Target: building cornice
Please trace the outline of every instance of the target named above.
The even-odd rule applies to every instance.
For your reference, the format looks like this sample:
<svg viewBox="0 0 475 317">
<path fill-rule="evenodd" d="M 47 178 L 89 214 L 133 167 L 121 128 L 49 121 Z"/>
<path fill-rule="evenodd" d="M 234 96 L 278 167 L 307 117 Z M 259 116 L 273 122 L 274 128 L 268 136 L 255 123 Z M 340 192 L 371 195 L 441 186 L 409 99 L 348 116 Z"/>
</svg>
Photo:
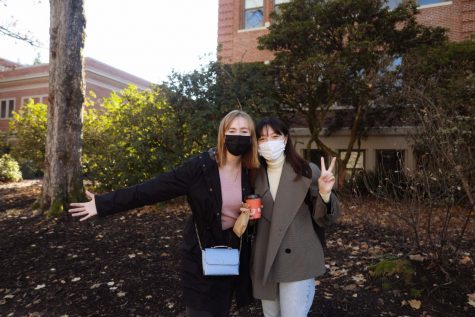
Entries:
<svg viewBox="0 0 475 317">
<path fill-rule="evenodd" d="M 21 75 L 17 76 L 8 77 L 4 78 L 0 78 L 0 83 L 5 83 L 19 81 L 27 80 L 31 79 L 44 78 L 48 78 L 48 72 L 40 72 L 42 73 L 37 73 Z"/>
<path fill-rule="evenodd" d="M 114 81 L 125 85 L 126 86 L 130 84 L 132 84 L 142 89 L 147 89 L 148 87 L 142 85 L 131 81 L 129 81 L 120 77 L 115 76 L 110 74 L 110 73 L 102 71 L 96 68 L 88 66 L 86 66 L 85 69 L 86 71 L 94 74 Z M 90 82 L 92 81 L 90 80 L 86 80 Z M 117 88 L 118 87 L 114 88 L 117 89 Z"/>
<path fill-rule="evenodd" d="M 406 136 L 410 134 L 416 133 L 418 129 L 414 126 L 403 126 L 399 127 L 383 127 L 371 128 L 365 135 L 372 136 L 386 136 L 390 135 L 395 136 Z M 320 132 L 320 137 L 328 137 L 347 136 L 351 135 L 351 129 L 347 128 L 343 128 L 334 132 L 329 135 L 325 133 L 325 131 Z M 291 128 L 290 131 L 291 135 L 297 137 L 306 137 L 310 135 L 310 131 L 309 128 L 300 127 L 298 128 Z"/>
<path fill-rule="evenodd" d="M 88 82 L 92 81 L 87 79 L 87 73 L 94 74 L 115 82 L 122 84 L 126 86 L 132 84 L 138 87 L 143 90 L 149 88 L 149 87 L 139 83 L 132 80 L 128 80 L 124 78 L 113 75 L 107 71 L 103 71 L 97 68 L 85 65 L 84 69 L 86 73 L 86 81 Z M 13 76 L 2 78 L 0 78 L 0 83 L 7 83 L 34 79 L 43 78 L 48 78 L 50 72 L 46 71 L 47 72 L 42 72 L 32 73 L 28 74 Z M 13 88 L 9 90 L 20 90 Z M 114 90 L 117 90 L 117 87 L 114 87 Z M 102 84 L 105 86 L 108 84 Z M 108 87 L 113 87 L 112 85 Z M 30 66 L 33 68 L 34 66 Z"/>
<path fill-rule="evenodd" d="M 0 93 L 10 92 L 17 91 L 33 89 L 44 88 L 48 88 L 48 84 L 46 81 L 45 83 L 31 84 L 19 86 L 3 88 L 0 88 Z"/>
</svg>

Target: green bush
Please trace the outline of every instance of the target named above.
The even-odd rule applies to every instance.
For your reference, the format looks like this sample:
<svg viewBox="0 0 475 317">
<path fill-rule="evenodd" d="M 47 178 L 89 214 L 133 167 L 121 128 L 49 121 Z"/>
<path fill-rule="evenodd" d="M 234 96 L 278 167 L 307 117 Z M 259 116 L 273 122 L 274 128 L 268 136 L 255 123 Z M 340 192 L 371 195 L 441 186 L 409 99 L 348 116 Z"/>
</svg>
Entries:
<svg viewBox="0 0 475 317">
<path fill-rule="evenodd" d="M 0 155 L 5 154 L 6 154 L 10 153 L 11 149 L 11 147 L 7 141 L 7 134 L 3 132 L 0 132 Z"/>
<path fill-rule="evenodd" d="M 14 134 L 17 141 L 13 146 L 11 155 L 16 158 L 25 171 L 31 171 L 32 175 L 43 169 L 45 154 L 45 149 L 47 122 L 47 105 L 43 104 L 36 104 L 31 100 L 30 102 L 22 106 L 18 112 L 14 112 L 13 118 L 10 122 L 10 131 Z"/>
<path fill-rule="evenodd" d="M 84 112 L 83 131 L 83 151 L 82 160 L 84 176 L 97 187 L 108 190 L 131 185 L 150 179 L 155 175 L 172 169 L 192 154 L 205 148 L 204 144 L 208 144 L 208 126 L 197 127 L 195 119 L 184 114 L 184 110 L 177 107 L 172 107 L 170 102 L 158 87 L 140 92 L 135 86 L 131 86 L 104 99 L 99 107 L 88 101 Z M 9 126 L 18 139 L 11 153 L 19 162 L 26 177 L 41 177 L 44 163 L 47 123 L 47 106 L 30 102 L 15 114 Z M 212 122 L 216 125 L 220 121 Z"/>
<path fill-rule="evenodd" d="M 105 98 L 101 110 L 89 105 L 84 117 L 84 144 L 82 161 L 86 178 L 98 182 L 95 184 L 103 189 L 114 189 L 142 182 L 159 173 L 170 170 L 192 152 L 193 144 L 189 142 L 183 128 L 176 117 L 176 113 L 166 100 L 159 89 L 140 91 L 133 85 L 121 91 L 113 94 L 109 98 Z"/>
<path fill-rule="evenodd" d="M 4 155 L 0 157 L 0 181 L 5 182 L 16 182 L 22 180 L 22 174 L 21 174 L 18 162 L 12 158 L 9 154 L 4 154 Z"/>
</svg>

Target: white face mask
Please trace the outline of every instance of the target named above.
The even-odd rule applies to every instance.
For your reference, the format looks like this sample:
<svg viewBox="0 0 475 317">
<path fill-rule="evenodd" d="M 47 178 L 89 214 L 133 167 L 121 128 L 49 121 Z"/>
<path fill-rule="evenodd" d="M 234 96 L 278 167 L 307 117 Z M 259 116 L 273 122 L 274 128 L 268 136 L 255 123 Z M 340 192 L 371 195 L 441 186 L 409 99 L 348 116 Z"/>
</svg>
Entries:
<svg viewBox="0 0 475 317">
<path fill-rule="evenodd" d="M 285 144 L 284 140 L 272 140 L 265 142 L 258 145 L 258 152 L 265 160 L 270 161 L 274 161 L 278 159 L 283 153 L 285 149 Z"/>
</svg>

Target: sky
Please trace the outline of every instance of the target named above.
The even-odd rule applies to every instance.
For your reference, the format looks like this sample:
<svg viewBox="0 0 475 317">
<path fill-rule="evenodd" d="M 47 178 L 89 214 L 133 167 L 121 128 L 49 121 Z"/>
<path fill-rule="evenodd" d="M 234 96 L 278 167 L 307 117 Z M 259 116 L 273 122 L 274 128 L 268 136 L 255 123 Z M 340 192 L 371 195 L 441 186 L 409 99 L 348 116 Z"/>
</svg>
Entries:
<svg viewBox="0 0 475 317">
<path fill-rule="evenodd" d="M 168 75 L 174 70 L 178 72 L 189 72 L 212 60 L 216 60 L 218 13 L 218 0 L 84 0 L 86 20 L 86 37 L 84 55 L 95 59 L 152 82 L 157 83 L 166 80 Z M 32 64 L 38 55 L 42 63 L 48 63 L 49 23 L 49 0 L 0 0 L 0 25 L 11 25 L 15 22 L 14 31 L 28 32 L 42 43 L 38 49 L 24 42 L 0 35 L 0 57 L 23 64 Z"/>
</svg>

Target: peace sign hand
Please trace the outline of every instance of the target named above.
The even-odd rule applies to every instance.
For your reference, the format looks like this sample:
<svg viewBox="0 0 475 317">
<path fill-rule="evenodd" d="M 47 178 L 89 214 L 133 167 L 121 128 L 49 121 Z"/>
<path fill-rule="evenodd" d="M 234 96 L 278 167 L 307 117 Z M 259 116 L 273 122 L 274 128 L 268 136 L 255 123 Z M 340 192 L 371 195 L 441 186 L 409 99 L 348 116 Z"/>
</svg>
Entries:
<svg viewBox="0 0 475 317">
<path fill-rule="evenodd" d="M 86 195 L 90 200 L 89 202 L 79 203 L 71 203 L 70 205 L 70 209 L 67 211 L 74 217 L 80 217 L 85 216 L 79 220 L 83 221 L 93 216 L 97 215 L 97 211 L 95 203 L 95 195 L 88 191 L 86 191 Z M 71 207 L 75 207 L 73 208 L 71 210 Z"/>
<path fill-rule="evenodd" d="M 321 174 L 318 180 L 318 185 L 320 194 L 327 195 L 330 193 L 335 183 L 335 178 L 333 172 L 335 167 L 336 157 L 333 157 L 330 165 L 328 169 L 326 169 L 325 162 L 323 157 L 321 157 Z"/>
</svg>

